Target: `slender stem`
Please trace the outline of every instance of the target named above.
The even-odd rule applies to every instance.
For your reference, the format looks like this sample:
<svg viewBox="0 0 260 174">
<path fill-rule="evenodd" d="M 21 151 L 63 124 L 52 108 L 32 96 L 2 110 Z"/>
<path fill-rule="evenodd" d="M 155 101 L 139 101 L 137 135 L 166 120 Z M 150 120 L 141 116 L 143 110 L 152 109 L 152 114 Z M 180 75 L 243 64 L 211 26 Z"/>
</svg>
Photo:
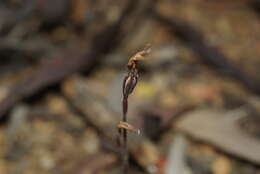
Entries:
<svg viewBox="0 0 260 174">
<path fill-rule="evenodd" d="M 123 169 L 125 174 L 127 173 L 128 163 L 128 154 L 127 139 L 127 130 L 125 129 L 123 129 Z M 125 97 L 124 96 L 122 104 L 123 106 L 123 122 L 127 122 L 127 117 L 128 103 L 128 99 L 129 98 Z"/>
<path fill-rule="evenodd" d="M 125 98 L 124 96 L 123 101 L 123 121 L 126 122 L 127 121 L 127 117 L 128 105 L 128 98 Z"/>
<path fill-rule="evenodd" d="M 150 46 L 146 46 L 143 50 L 137 53 L 132 57 L 129 60 L 127 65 L 128 69 L 128 73 L 126 77 L 124 79 L 122 89 L 123 94 L 122 107 L 123 111 L 122 122 L 127 123 L 127 119 L 128 101 L 128 97 L 133 91 L 138 81 L 138 71 L 137 67 L 138 61 L 142 60 L 144 56 L 145 56 L 151 51 Z M 123 173 L 126 174 L 127 174 L 128 164 L 128 155 L 127 136 L 127 129 L 122 129 L 120 126 L 118 130 L 119 135 L 118 140 L 118 144 L 122 147 L 123 167 Z"/>
</svg>

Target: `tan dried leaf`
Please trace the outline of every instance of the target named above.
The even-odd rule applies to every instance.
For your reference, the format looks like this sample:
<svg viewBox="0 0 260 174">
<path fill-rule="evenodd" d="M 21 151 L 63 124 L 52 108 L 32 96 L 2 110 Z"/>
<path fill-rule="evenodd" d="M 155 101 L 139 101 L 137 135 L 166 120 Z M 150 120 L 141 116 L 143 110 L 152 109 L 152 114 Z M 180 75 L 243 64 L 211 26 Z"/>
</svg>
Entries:
<svg viewBox="0 0 260 174">
<path fill-rule="evenodd" d="M 126 122 L 120 121 L 118 125 L 118 128 L 121 129 L 125 129 L 129 131 L 137 133 L 139 135 L 140 134 L 140 130 L 136 128 L 132 125 Z"/>
</svg>

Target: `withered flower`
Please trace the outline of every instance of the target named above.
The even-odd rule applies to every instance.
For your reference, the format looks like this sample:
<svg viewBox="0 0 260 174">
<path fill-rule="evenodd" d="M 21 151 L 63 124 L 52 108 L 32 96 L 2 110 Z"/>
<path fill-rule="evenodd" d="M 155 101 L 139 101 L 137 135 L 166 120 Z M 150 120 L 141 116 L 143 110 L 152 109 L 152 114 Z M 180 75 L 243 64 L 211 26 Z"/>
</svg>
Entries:
<svg viewBox="0 0 260 174">
<path fill-rule="evenodd" d="M 143 60 L 144 60 L 145 56 L 147 56 L 151 51 L 151 45 L 149 44 L 147 44 L 143 50 L 138 52 L 133 56 L 130 58 L 127 65 L 129 70 L 130 70 L 137 67 L 137 65 L 138 61 Z"/>
<path fill-rule="evenodd" d="M 124 79 L 122 87 L 123 95 L 122 106 L 123 110 L 123 114 L 122 121 L 119 122 L 118 127 L 118 131 L 119 135 L 117 141 L 119 146 L 123 148 L 122 154 L 123 160 L 123 168 L 125 174 L 127 169 L 128 163 L 127 140 L 127 131 L 131 131 L 140 134 L 140 130 L 136 128 L 127 122 L 128 99 L 128 96 L 132 93 L 134 89 L 137 84 L 139 75 L 138 74 L 138 68 L 137 66 L 139 61 L 143 60 L 145 56 L 149 54 L 151 50 L 151 49 L 150 45 L 148 45 L 141 51 L 140 51 L 130 58 L 127 65 L 128 69 L 128 73 Z"/>
<path fill-rule="evenodd" d="M 144 57 L 150 53 L 151 49 L 150 45 L 148 45 L 141 51 L 140 51 L 134 55 L 134 56 L 130 58 L 127 65 L 128 67 L 128 73 L 126 77 L 124 78 L 123 85 L 123 94 L 124 98 L 127 98 L 133 91 L 138 81 L 138 76 L 139 78 L 138 72 L 137 65 L 139 61 L 144 59 Z"/>
</svg>

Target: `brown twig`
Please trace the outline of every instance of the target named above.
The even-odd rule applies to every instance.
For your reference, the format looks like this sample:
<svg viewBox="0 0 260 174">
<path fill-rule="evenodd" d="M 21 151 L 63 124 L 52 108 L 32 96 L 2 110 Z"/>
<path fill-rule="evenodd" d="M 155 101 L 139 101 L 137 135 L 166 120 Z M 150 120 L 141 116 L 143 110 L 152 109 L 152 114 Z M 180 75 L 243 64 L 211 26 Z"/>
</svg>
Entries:
<svg viewBox="0 0 260 174">
<path fill-rule="evenodd" d="M 123 114 L 122 121 L 119 123 L 118 128 L 119 135 L 118 140 L 119 145 L 122 146 L 123 165 L 123 169 L 124 173 L 127 173 L 128 163 L 128 157 L 127 136 L 127 130 L 135 131 L 135 132 L 139 133 L 139 131 L 127 122 L 128 99 L 128 97 L 133 91 L 138 81 L 138 70 L 137 66 L 139 61 L 144 59 L 145 56 L 149 54 L 151 50 L 150 45 L 147 45 L 143 50 L 137 53 L 132 57 L 129 60 L 127 65 L 128 69 L 128 73 L 124 79 L 122 88 L 123 90 L 123 98 L 122 102 Z"/>
<path fill-rule="evenodd" d="M 0 102 L 0 120 L 2 120 L 5 114 L 17 103 L 24 99 L 32 96 L 38 93 L 42 90 L 48 87 L 58 83 L 70 75 L 76 72 L 83 72 L 89 73 L 97 67 L 103 59 L 101 60 L 102 56 L 110 52 L 116 48 L 119 44 L 125 31 L 122 26 L 126 23 L 128 17 L 135 11 L 137 3 L 135 2 L 138 0 L 131 0 L 126 6 L 121 15 L 120 18 L 95 36 L 90 48 L 85 51 L 85 48 L 77 49 L 66 49 L 62 50 L 60 55 L 49 60 L 38 66 L 33 74 L 32 74 L 24 80 L 20 82 L 18 82 L 14 88 L 12 88 L 5 98 Z"/>
<path fill-rule="evenodd" d="M 255 76 L 251 74 L 247 73 L 243 70 L 226 56 L 217 48 L 208 44 L 205 40 L 202 33 L 194 27 L 188 23 L 180 20 L 173 17 L 169 18 L 164 16 L 160 14 L 154 9 L 152 9 L 151 12 L 153 18 L 168 28 L 169 28 L 170 32 L 178 38 L 183 41 L 197 54 L 201 62 L 211 66 L 219 70 L 223 70 L 223 74 L 224 73 L 239 81 L 250 90 L 256 94 L 260 95 L 260 83 L 259 79 Z"/>
</svg>

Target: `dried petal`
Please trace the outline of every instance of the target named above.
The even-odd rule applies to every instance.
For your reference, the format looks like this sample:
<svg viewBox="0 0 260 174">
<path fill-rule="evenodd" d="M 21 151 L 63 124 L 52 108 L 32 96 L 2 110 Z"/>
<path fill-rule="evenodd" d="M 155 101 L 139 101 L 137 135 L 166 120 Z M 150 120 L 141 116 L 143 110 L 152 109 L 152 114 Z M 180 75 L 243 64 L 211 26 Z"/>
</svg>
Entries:
<svg viewBox="0 0 260 174">
<path fill-rule="evenodd" d="M 143 50 L 138 52 L 133 56 L 129 59 L 128 66 L 129 69 L 134 68 L 136 68 L 137 64 L 138 61 L 143 60 L 145 59 L 143 58 L 151 52 L 151 45 L 149 44 L 147 44 Z"/>
</svg>

